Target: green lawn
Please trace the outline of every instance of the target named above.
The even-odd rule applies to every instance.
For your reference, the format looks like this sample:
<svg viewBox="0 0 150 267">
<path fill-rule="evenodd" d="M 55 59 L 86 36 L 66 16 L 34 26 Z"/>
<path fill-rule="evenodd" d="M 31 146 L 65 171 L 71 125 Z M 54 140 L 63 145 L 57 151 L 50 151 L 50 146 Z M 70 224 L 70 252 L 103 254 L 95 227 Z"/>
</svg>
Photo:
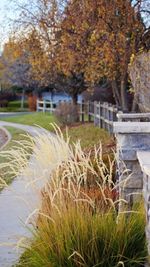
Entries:
<svg viewBox="0 0 150 267">
<path fill-rule="evenodd" d="M 2 118 L 3 121 L 13 122 L 22 124 L 31 125 L 37 125 L 46 129 L 50 131 L 54 130 L 53 129 L 52 125 L 49 124 L 54 123 L 55 123 L 59 124 L 57 120 L 54 115 L 48 113 L 36 112 L 31 114 L 20 115 L 12 117 Z"/>
<path fill-rule="evenodd" d="M 12 138 L 8 144 L 4 147 L 3 151 L 7 151 L 13 149 L 14 145 L 16 147 L 22 146 L 15 142 L 16 141 L 22 141 L 27 140 L 29 141 L 30 139 L 28 135 L 25 134 L 27 133 L 23 131 L 12 127 L 6 127 L 6 128 L 10 133 L 12 137 Z M 7 167 L 5 167 L 1 169 L 0 167 L 0 176 L 5 180 L 7 184 L 9 184 L 11 183 L 13 179 L 12 180 L 12 175 L 7 174 L 9 173 L 8 164 L 7 165 Z M 9 159 L 5 157 L 3 157 L 0 153 L 0 164 L 3 163 L 8 163 L 9 163 Z M 3 188 L 3 185 L 2 188 L 0 185 L 0 192 Z"/>
<path fill-rule="evenodd" d="M 70 142 L 73 143 L 79 140 L 80 140 L 82 148 L 85 149 L 89 149 L 98 144 L 101 142 L 103 146 L 107 145 L 106 146 L 113 143 L 112 138 L 105 130 L 99 128 L 94 126 L 93 123 L 86 123 L 84 124 L 80 124 L 68 127 L 68 134 L 70 137 Z M 31 113 L 33 114 L 28 114 L 14 117 L 4 118 L 5 121 L 19 123 L 29 125 L 38 125 L 48 130 L 53 131 L 53 127 L 50 123 L 56 123 L 60 125 L 56 119 L 54 115 L 47 113 Z M 7 127 L 10 132 L 11 133 L 13 138 L 5 148 L 6 149 L 4 150 L 11 149 L 14 144 L 15 139 L 16 140 L 22 140 L 26 137 L 24 137 L 20 134 L 25 132 L 22 131 L 17 129 Z M 66 136 L 66 129 L 64 128 L 62 129 L 64 137 Z M 11 180 L 8 176 L 4 179 L 6 179 L 8 183 L 12 181 Z M 2 162 L 2 158 L 0 158 L 0 162 Z"/>
<path fill-rule="evenodd" d="M 1 108 L 0 107 L 0 112 L 15 112 L 28 111 L 28 104 L 26 100 L 24 103 L 24 109 L 21 109 L 21 101 L 17 100 L 15 101 L 11 101 L 9 102 L 7 107 Z"/>
<path fill-rule="evenodd" d="M 89 124 L 84 124 L 68 128 L 68 134 L 70 138 L 71 143 L 73 143 L 77 141 L 78 140 L 80 140 L 82 148 L 84 149 L 88 149 L 100 143 L 100 142 L 104 145 L 108 144 L 108 143 L 112 142 L 112 139 L 110 135 L 104 130 L 94 126 L 93 123 L 87 123 Z M 66 130 L 63 130 L 64 136 L 65 134 Z"/>
<path fill-rule="evenodd" d="M 86 123 L 84 124 L 76 124 L 73 126 L 69 126 L 68 129 L 68 135 L 69 133 L 71 143 L 75 142 L 78 140 L 82 141 L 81 142 L 82 148 L 89 148 L 100 142 L 103 144 L 111 143 L 112 139 L 108 133 L 104 130 L 94 126 L 93 123 Z M 51 124 L 51 123 L 55 123 L 61 127 L 60 123 L 58 122 L 56 118 L 53 114 L 38 112 L 39 113 L 35 113 L 18 116 L 1 119 L 5 121 L 19 123 L 29 125 L 37 125 L 46 129 L 50 131 L 54 130 L 52 125 Z M 63 131 L 64 137 L 66 134 L 66 129 L 67 128 L 63 127 Z"/>
</svg>

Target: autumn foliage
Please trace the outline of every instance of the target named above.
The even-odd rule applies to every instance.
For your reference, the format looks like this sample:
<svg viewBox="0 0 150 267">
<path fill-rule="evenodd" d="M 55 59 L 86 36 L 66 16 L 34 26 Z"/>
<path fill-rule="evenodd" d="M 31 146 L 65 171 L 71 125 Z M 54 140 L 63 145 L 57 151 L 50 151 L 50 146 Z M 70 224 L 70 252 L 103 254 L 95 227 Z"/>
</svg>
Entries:
<svg viewBox="0 0 150 267">
<path fill-rule="evenodd" d="M 94 87 L 103 79 L 107 80 L 113 93 L 116 104 L 124 110 L 130 109 L 128 98 L 129 79 L 128 78 L 128 66 L 131 55 L 136 54 L 143 46 L 143 38 L 146 28 L 142 18 L 142 12 L 145 12 L 144 19 L 146 19 L 149 11 L 149 6 L 146 1 L 132 0 L 73 0 L 34 0 L 32 4 L 28 2 L 19 6 L 20 12 L 19 19 L 15 22 L 22 25 L 21 33 L 15 34 L 14 41 L 14 46 L 20 47 L 22 62 L 28 64 L 29 82 L 29 86 L 33 88 L 40 88 L 52 84 L 54 89 L 64 90 L 71 95 L 75 104 L 77 100 L 77 95 L 87 89 L 92 91 Z M 19 52 L 17 57 L 20 58 Z M 7 45 L 10 44 L 10 40 Z"/>
</svg>

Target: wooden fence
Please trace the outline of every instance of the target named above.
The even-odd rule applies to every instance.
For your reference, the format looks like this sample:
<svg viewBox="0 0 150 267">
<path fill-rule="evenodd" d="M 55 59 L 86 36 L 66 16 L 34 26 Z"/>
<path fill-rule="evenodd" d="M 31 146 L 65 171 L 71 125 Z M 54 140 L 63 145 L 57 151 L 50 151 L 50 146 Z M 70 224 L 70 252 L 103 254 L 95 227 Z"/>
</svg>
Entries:
<svg viewBox="0 0 150 267">
<path fill-rule="evenodd" d="M 79 104 L 80 110 L 81 121 L 83 122 L 87 121 L 86 120 L 90 122 L 93 121 L 95 126 L 97 126 L 100 128 L 106 129 L 109 133 L 113 133 L 113 122 L 118 120 L 117 117 L 117 113 L 120 111 L 116 107 L 111 104 L 107 103 L 103 103 L 95 101 L 93 102 L 86 102 L 86 103 L 82 101 L 83 102 Z"/>
<path fill-rule="evenodd" d="M 83 123 L 87 121 L 90 122 L 94 122 L 94 125 L 107 130 L 110 133 L 114 132 L 113 131 L 113 122 L 118 120 L 117 115 L 117 114 L 119 111 L 116 107 L 111 104 L 107 103 L 103 103 L 95 101 L 93 102 L 89 101 L 87 102 L 81 101 L 83 102 L 78 103 L 78 107 L 80 116 L 81 123 L 82 121 Z M 58 103 L 57 104 L 47 100 L 40 101 L 42 100 L 37 100 L 37 111 L 48 112 L 53 113 L 55 110 L 58 104 L 62 102 L 61 101 Z"/>
<path fill-rule="evenodd" d="M 41 111 L 45 113 L 46 112 L 54 113 L 52 112 L 54 112 L 56 108 L 56 104 L 51 101 L 47 100 L 37 100 L 37 112 Z"/>
</svg>

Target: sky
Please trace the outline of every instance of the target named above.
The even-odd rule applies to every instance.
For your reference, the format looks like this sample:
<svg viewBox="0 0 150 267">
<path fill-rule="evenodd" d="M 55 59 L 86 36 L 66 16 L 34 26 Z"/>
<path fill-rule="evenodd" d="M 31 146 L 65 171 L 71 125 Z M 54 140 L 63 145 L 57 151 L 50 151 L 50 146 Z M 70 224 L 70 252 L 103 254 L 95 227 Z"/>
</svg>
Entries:
<svg viewBox="0 0 150 267">
<path fill-rule="evenodd" d="M 17 10 L 16 13 L 14 12 L 15 8 L 14 0 L 0 0 L 0 51 L 1 53 L 4 44 L 8 39 L 10 29 L 9 22 L 10 24 L 10 19 L 14 19 L 17 15 Z M 18 0 L 19 2 L 24 3 L 27 1 L 25 0 Z M 146 0 L 149 2 L 150 0 Z"/>
<path fill-rule="evenodd" d="M 0 0 L 0 52 L 2 49 L 3 45 L 8 38 L 9 32 L 9 19 L 13 19 L 15 17 L 14 10 L 15 6 L 12 2 L 11 0 Z"/>
<path fill-rule="evenodd" d="M 9 10 L 8 11 L 9 4 L 9 0 L 0 0 L 0 51 L 2 48 L 2 46 L 5 41 L 6 40 L 7 40 L 8 33 L 7 18 L 9 16 L 9 12 L 11 16 L 12 15 L 14 14 Z"/>
</svg>

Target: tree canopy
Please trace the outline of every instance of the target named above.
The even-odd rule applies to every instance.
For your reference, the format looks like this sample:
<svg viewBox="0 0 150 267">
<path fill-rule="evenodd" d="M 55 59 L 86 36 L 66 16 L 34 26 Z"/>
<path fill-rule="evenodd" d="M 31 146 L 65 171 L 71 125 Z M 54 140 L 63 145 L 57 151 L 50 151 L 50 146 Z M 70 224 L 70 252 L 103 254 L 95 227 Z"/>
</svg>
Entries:
<svg viewBox="0 0 150 267">
<path fill-rule="evenodd" d="M 28 65 L 27 73 L 30 74 L 30 81 L 36 81 L 38 86 L 47 86 L 54 83 L 55 88 L 66 90 L 73 98 L 76 103 L 77 94 L 88 89 L 92 90 L 103 78 L 110 84 L 116 104 L 124 110 L 129 110 L 128 95 L 129 84 L 128 77 L 128 67 L 131 57 L 144 47 L 143 37 L 149 25 L 148 16 L 150 12 L 150 6 L 149 1 L 145 0 L 71 0 L 36 0 L 32 1 L 27 1 L 26 4 L 18 5 L 20 11 L 18 19 L 14 22 L 15 28 L 15 33 L 13 37 L 21 52 L 17 54 L 15 61 Z M 6 55 L 6 46 L 3 52 Z"/>
</svg>

